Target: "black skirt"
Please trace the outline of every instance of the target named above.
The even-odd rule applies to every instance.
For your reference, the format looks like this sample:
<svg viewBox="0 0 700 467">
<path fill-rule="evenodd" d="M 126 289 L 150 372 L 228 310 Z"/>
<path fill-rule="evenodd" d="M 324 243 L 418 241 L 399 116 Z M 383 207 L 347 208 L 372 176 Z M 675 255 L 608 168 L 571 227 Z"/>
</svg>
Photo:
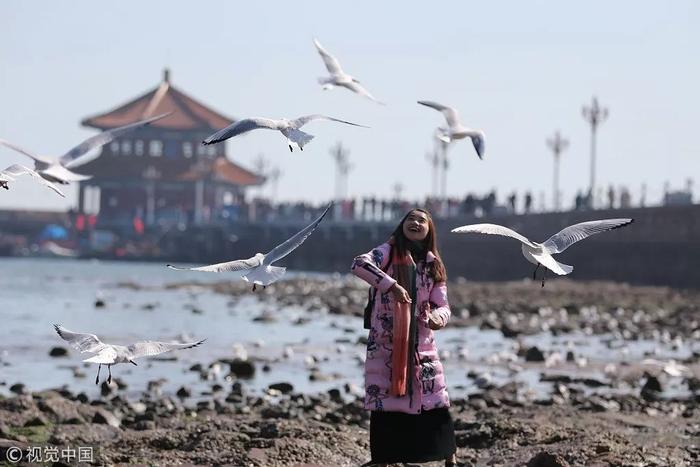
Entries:
<svg viewBox="0 0 700 467">
<path fill-rule="evenodd" d="M 413 462 L 420 463 L 451 458 L 456 451 L 456 446 L 453 422 L 447 407 L 424 411 L 419 414 L 409 414 L 401 412 L 394 412 L 372 411 L 370 421 L 370 440 L 371 458 L 373 463 Z"/>
</svg>

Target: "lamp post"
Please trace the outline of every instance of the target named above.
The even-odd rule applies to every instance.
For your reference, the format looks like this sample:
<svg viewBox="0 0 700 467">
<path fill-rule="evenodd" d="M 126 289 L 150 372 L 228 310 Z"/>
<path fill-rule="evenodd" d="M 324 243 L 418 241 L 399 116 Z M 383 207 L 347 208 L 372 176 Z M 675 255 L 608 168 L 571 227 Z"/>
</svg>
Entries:
<svg viewBox="0 0 700 467">
<path fill-rule="evenodd" d="M 591 151 L 590 174 L 589 194 L 590 198 L 590 208 L 594 208 L 595 184 L 596 154 L 596 134 L 598 126 L 607 119 L 609 113 L 608 109 L 600 106 L 596 97 L 593 97 L 591 107 L 584 106 L 582 109 L 582 114 L 584 118 L 591 126 Z"/>
<path fill-rule="evenodd" d="M 560 157 L 561 153 L 567 148 L 569 144 L 568 140 L 562 138 L 559 131 L 557 130 L 554 137 L 547 139 L 546 144 L 552 150 L 554 157 L 553 189 L 553 207 L 554 211 L 559 211 L 560 207 L 559 175 Z"/>
</svg>

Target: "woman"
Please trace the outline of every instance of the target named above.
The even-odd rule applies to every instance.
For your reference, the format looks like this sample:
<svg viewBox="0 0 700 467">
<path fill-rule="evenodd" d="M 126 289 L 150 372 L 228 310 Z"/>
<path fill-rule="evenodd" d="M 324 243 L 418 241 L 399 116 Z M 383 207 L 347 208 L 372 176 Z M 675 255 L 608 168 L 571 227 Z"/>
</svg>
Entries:
<svg viewBox="0 0 700 467">
<path fill-rule="evenodd" d="M 435 228 L 428 211 L 413 208 L 400 222 L 388 242 L 354 259 L 351 272 L 371 285 L 368 323 L 369 329 L 365 367 L 365 408 L 371 410 L 370 429 L 371 463 L 424 462 L 446 459 L 445 466 L 454 465 L 456 448 L 453 423 L 448 410 L 449 402 L 442 366 L 439 360 L 433 332 L 444 327 L 449 320 L 450 311 L 447 299 L 446 272 L 437 248 Z"/>
</svg>

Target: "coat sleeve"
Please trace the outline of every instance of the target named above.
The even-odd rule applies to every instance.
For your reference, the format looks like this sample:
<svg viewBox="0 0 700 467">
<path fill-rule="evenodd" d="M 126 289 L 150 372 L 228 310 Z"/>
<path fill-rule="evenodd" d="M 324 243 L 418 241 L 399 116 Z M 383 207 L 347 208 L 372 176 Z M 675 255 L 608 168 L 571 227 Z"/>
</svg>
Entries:
<svg viewBox="0 0 700 467">
<path fill-rule="evenodd" d="M 397 281 L 387 274 L 382 270 L 388 266 L 391 247 L 387 242 L 366 253 L 358 256 L 354 258 L 351 268 L 351 272 L 356 276 L 363 280 L 373 287 L 377 288 L 380 292 L 384 293 L 390 289 Z"/>
<path fill-rule="evenodd" d="M 431 290 L 429 298 L 432 310 L 431 313 L 433 320 L 439 324 L 441 328 L 445 326 L 449 320 L 451 313 L 447 297 L 447 287 L 445 282 L 440 282 L 434 284 Z"/>
</svg>

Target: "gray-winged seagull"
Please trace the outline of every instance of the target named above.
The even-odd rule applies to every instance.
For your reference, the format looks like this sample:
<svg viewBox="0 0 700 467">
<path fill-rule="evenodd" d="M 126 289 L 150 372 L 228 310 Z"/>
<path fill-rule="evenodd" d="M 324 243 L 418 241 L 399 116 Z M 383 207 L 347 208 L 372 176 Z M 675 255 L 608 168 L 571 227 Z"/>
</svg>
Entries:
<svg viewBox="0 0 700 467">
<path fill-rule="evenodd" d="M 135 359 L 149 356 L 153 356 L 173 350 L 193 348 L 202 344 L 204 340 L 187 343 L 170 343 L 154 341 L 148 341 L 140 342 L 127 346 L 108 344 L 101 342 L 96 335 L 92 334 L 73 332 L 58 324 L 54 324 L 54 328 L 60 337 L 66 341 L 75 349 L 83 353 L 94 353 L 95 355 L 82 361 L 99 364 L 95 384 L 99 384 L 99 375 L 102 363 L 108 366 L 109 374 L 107 382 L 111 384 L 111 366 L 120 363 L 130 363 L 136 366 Z"/>
<path fill-rule="evenodd" d="M 258 253 L 250 258 L 192 268 L 178 268 L 171 265 L 167 265 L 170 269 L 209 272 L 222 272 L 233 273 L 233 278 L 240 278 L 253 284 L 253 291 L 257 290 L 256 285 L 266 286 L 280 279 L 286 273 L 286 268 L 271 266 L 275 262 L 281 260 L 301 245 L 311 234 L 316 228 L 333 205 L 331 202 L 316 220 L 287 240 L 274 248 L 266 254 Z"/>
<path fill-rule="evenodd" d="M 468 225 L 452 229 L 452 233 L 475 233 L 504 236 L 514 238 L 522 243 L 522 254 L 530 262 L 536 265 L 532 280 L 536 279 L 536 273 L 540 266 L 546 268 L 542 278 L 542 287 L 544 287 L 546 271 L 548 269 L 559 275 L 567 275 L 573 271 L 573 266 L 559 263 L 551 255 L 562 252 L 575 243 L 592 235 L 623 227 L 630 224 L 635 220 L 626 218 L 598 220 L 579 223 L 565 228 L 542 243 L 533 242 L 515 231 L 503 226 L 489 223 Z"/>
</svg>

